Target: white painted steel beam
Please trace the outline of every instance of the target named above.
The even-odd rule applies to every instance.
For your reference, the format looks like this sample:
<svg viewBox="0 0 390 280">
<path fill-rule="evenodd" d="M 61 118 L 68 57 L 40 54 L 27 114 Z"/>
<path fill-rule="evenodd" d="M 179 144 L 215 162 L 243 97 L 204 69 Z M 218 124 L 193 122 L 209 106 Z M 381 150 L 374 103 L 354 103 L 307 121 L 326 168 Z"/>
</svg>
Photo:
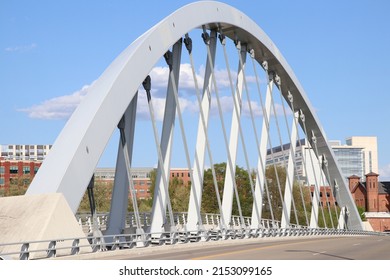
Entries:
<svg viewBox="0 0 390 280">
<path fill-rule="evenodd" d="M 261 136 L 259 151 L 260 149 L 260 156 L 258 159 L 257 169 L 258 175 L 259 180 L 256 180 L 255 189 L 255 198 L 254 203 L 257 203 L 259 211 L 259 215 L 261 218 L 262 212 L 263 199 L 265 180 L 265 172 L 267 152 L 268 138 L 269 128 L 268 130 L 270 116 L 271 112 L 273 83 L 273 80 L 270 80 L 267 86 L 263 116 Z M 261 222 L 256 215 L 255 204 L 253 204 L 252 217 L 251 228 L 255 229 L 258 228 Z"/>
<path fill-rule="evenodd" d="M 318 178 L 321 171 L 316 163 L 311 169 L 312 173 L 308 179 L 309 185 L 313 186 L 312 207 L 311 212 L 310 227 L 313 228 L 318 228 L 319 226 L 318 222 L 319 216 L 319 210 L 320 196 L 319 198 L 320 188 L 319 183 L 318 183 L 316 178 Z M 309 148 L 306 152 L 307 156 L 309 156 L 305 158 L 307 159 L 306 164 L 310 164 L 310 157 L 315 158 L 316 156 L 313 150 L 310 145 L 310 150 Z M 309 165 L 309 169 L 310 171 L 310 167 Z"/>
<path fill-rule="evenodd" d="M 287 210 L 282 212 L 281 228 L 288 228 L 290 224 L 291 216 L 291 208 L 293 196 L 293 192 L 294 172 L 295 171 L 294 166 L 294 161 L 296 149 L 297 137 L 297 130 L 296 121 L 299 117 L 299 113 L 298 111 L 294 113 L 291 132 L 290 146 L 289 155 L 287 166 L 287 170 L 284 195 L 284 204 Z"/>
<path fill-rule="evenodd" d="M 180 72 L 180 67 L 182 43 L 180 40 L 173 47 L 173 55 L 172 70 L 174 73 L 175 84 L 168 82 L 168 86 L 166 100 L 163 125 L 160 145 L 164 163 L 163 167 L 159 164 L 157 169 L 156 182 L 152 211 L 152 218 L 150 232 L 160 232 L 169 230 L 166 214 L 167 204 L 167 192 L 164 185 L 164 178 L 161 177 L 165 175 L 165 182 L 169 183 L 169 179 L 171 158 L 176 111 L 176 104 L 174 94 L 174 90 L 178 91 L 178 84 Z M 175 85 L 176 89 L 173 89 Z M 164 168 L 164 171 L 160 170 Z"/>
<path fill-rule="evenodd" d="M 230 222 L 232 213 L 233 199 L 235 184 L 235 179 L 236 163 L 238 143 L 239 130 L 241 114 L 242 106 L 242 97 L 244 82 L 244 72 L 246 61 L 246 48 L 243 46 L 240 53 L 242 60 L 242 65 L 239 63 L 237 75 L 236 90 L 234 96 L 234 101 L 237 106 L 233 106 L 232 120 L 231 125 L 229 145 L 229 151 L 230 158 L 227 162 L 225 177 L 223 194 L 222 203 L 222 209 L 224 217 L 225 222 L 228 223 Z M 239 199 L 238 195 L 235 199 Z"/>
<path fill-rule="evenodd" d="M 111 235 L 122 233 L 124 229 L 128 206 L 129 190 L 129 181 L 127 173 L 127 168 L 126 164 L 123 147 L 120 138 L 119 141 L 117 159 L 115 174 L 114 184 L 110 209 L 110 213 L 108 223 L 106 234 Z M 124 116 L 125 125 L 124 130 L 126 136 L 128 157 L 131 163 L 132 158 L 135 129 L 136 112 L 137 104 L 137 99 L 138 93 L 137 93 L 126 110 Z"/>
<path fill-rule="evenodd" d="M 209 60 L 211 60 L 212 65 L 215 65 L 216 46 L 217 40 L 215 31 L 212 31 L 210 35 L 210 43 L 209 45 L 211 57 L 207 57 L 206 66 L 204 77 L 203 93 L 202 98 L 202 107 L 205 124 L 203 125 L 201 114 L 199 117 L 197 137 L 195 155 L 194 159 L 193 178 L 194 185 L 191 188 L 188 211 L 187 231 L 195 231 L 199 229 L 200 222 L 198 219 L 198 211 L 200 211 L 201 207 L 205 161 L 206 138 L 208 137 L 205 133 L 208 129 L 208 124 L 211 102 L 211 97 L 212 73 Z"/>
</svg>

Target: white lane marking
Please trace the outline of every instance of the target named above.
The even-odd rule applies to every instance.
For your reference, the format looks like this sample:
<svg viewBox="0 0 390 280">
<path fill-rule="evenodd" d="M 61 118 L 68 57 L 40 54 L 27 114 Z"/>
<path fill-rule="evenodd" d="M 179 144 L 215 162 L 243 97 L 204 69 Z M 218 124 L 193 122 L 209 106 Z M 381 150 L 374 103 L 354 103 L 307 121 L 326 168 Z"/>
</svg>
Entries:
<svg viewBox="0 0 390 280">
<path fill-rule="evenodd" d="M 353 246 L 357 246 L 361 244 L 362 243 L 355 243 L 357 244 L 353 244 Z"/>
<path fill-rule="evenodd" d="M 323 252 L 315 253 L 314 252 L 313 256 L 325 253 L 328 251 L 321 251 Z"/>
</svg>

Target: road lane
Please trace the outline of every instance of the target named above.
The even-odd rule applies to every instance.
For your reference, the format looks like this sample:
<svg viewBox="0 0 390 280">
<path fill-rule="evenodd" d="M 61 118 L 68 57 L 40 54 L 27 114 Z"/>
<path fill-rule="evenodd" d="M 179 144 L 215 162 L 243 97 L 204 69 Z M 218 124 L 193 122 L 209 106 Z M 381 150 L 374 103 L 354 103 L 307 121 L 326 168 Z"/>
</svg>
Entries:
<svg viewBox="0 0 390 280">
<path fill-rule="evenodd" d="M 102 252 L 92 254 L 75 256 L 68 258 L 87 259 L 137 260 L 390 260 L 390 236 L 342 236 L 338 237 L 332 236 L 330 237 L 311 237 L 307 238 L 297 237 L 266 238 L 218 241 L 214 242 L 204 242 L 154 247 Z"/>
</svg>

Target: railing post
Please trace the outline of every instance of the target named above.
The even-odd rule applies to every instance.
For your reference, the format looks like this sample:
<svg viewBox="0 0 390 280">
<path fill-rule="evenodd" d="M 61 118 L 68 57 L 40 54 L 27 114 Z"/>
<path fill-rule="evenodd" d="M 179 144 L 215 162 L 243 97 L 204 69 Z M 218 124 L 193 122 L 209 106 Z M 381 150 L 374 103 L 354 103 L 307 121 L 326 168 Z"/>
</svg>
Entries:
<svg viewBox="0 0 390 280">
<path fill-rule="evenodd" d="M 47 258 L 56 257 L 56 241 L 54 240 L 55 241 L 50 241 L 48 247 L 47 254 Z"/>
<path fill-rule="evenodd" d="M 72 244 L 71 255 L 75 255 L 79 254 L 80 250 L 79 244 L 80 240 L 78 239 L 74 239 L 73 243 Z"/>
<path fill-rule="evenodd" d="M 113 239 L 113 243 L 111 247 L 111 250 L 117 250 L 115 249 L 119 248 L 120 241 L 120 237 L 118 236 L 114 236 Z"/>
<path fill-rule="evenodd" d="M 23 245 L 22 245 L 20 254 L 19 259 L 22 260 L 29 260 L 29 243 L 23 243 Z"/>
</svg>

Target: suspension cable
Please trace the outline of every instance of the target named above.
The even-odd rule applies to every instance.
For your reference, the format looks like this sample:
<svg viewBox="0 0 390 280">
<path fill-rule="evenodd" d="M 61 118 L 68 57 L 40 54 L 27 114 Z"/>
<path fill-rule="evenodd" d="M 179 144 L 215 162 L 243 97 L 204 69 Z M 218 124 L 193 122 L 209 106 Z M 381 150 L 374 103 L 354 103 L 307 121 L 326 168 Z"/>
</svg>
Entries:
<svg viewBox="0 0 390 280">
<path fill-rule="evenodd" d="M 238 113 L 238 108 L 237 99 L 240 98 L 239 95 L 234 93 L 233 87 L 233 83 L 226 48 L 226 42 L 225 37 L 221 32 L 220 38 L 221 44 L 223 47 L 224 54 L 229 80 L 232 96 L 234 103 L 235 111 L 238 122 L 239 133 L 241 141 L 245 159 L 251 189 L 255 205 L 255 209 L 259 222 L 261 219 L 257 203 L 255 203 L 255 193 L 253 181 L 251 174 L 249 161 L 246 146 L 243 135 L 241 124 L 240 117 Z M 236 42 L 236 49 L 237 47 L 240 66 L 241 72 L 242 70 L 244 85 L 246 80 L 245 75 L 245 71 L 241 55 L 242 49 L 240 41 Z M 239 87 L 238 89 L 238 84 L 236 84 L 236 88 L 238 94 Z M 241 105 L 243 100 L 238 100 Z"/>
<path fill-rule="evenodd" d="M 315 185 L 313 195 L 316 195 L 316 197 L 318 200 L 322 215 L 325 227 L 326 227 L 326 222 L 322 205 L 320 198 L 318 187 L 319 189 L 320 187 L 318 184 L 317 176 L 313 160 L 312 151 L 311 153 L 312 147 L 312 146 L 310 143 L 308 134 L 306 127 L 305 117 L 303 113 L 301 115 L 301 120 L 303 125 L 303 129 L 306 137 L 306 141 L 310 144 L 309 151 L 309 156 L 313 172 L 315 183 Z M 312 141 L 315 142 L 316 140 L 316 138 L 312 138 Z M 317 221 L 317 227 L 318 225 L 318 219 Z"/>
<path fill-rule="evenodd" d="M 118 122 L 118 126 L 120 133 L 120 138 L 124 157 L 125 161 L 127 175 L 129 183 L 129 185 L 134 211 L 137 229 L 141 229 L 141 225 L 138 205 L 136 197 L 136 192 L 133 181 L 130 168 L 131 164 L 128 152 L 128 148 L 125 133 L 125 115 L 123 115 L 119 123 Z"/>
<path fill-rule="evenodd" d="M 260 148 L 260 144 L 256 127 L 254 119 L 253 112 L 251 112 L 251 119 L 254 132 L 255 136 L 257 150 L 259 159 L 261 166 L 262 173 L 264 180 L 265 188 L 271 216 L 273 226 L 275 223 L 275 219 L 272 206 L 269 192 L 268 183 L 266 176 L 265 167 L 263 161 L 263 157 L 261 154 Z M 260 99 L 264 121 L 265 126 L 268 127 L 268 123 L 266 120 L 266 113 L 267 115 L 266 109 L 263 103 L 263 100 L 260 88 L 260 84 L 258 75 L 256 67 L 254 52 L 251 53 L 251 57 L 254 73 L 255 73 L 256 83 L 257 88 Z M 268 83 L 267 86 L 271 91 L 272 89 L 271 88 L 273 81 L 268 79 Z M 266 68 L 268 67 L 266 61 L 263 63 L 263 67 Z M 259 184 L 261 181 L 259 177 L 259 179 Z M 260 194 L 263 195 L 263 193 Z M 262 190 L 262 185 L 261 188 Z M 268 74 L 267 77 L 268 78 Z"/>
<path fill-rule="evenodd" d="M 335 228 L 334 224 L 333 217 L 331 209 L 331 205 L 328 199 L 328 193 L 325 186 L 324 186 L 325 188 L 326 202 L 329 214 L 330 215 L 332 228 Z M 321 166 L 327 171 L 326 169 L 325 169 L 327 165 L 327 161 L 324 154 L 322 155 L 322 159 Z M 323 181 L 324 179 L 324 185 L 330 185 L 329 186 L 330 190 L 329 195 L 329 197 L 331 192 L 332 192 L 331 188 L 330 181 L 326 182 L 328 183 L 326 184 L 325 180 L 327 180 L 326 176 L 325 174 Z"/>
<path fill-rule="evenodd" d="M 309 188 L 310 186 L 310 184 L 308 178 L 308 173 L 305 155 L 305 151 L 303 146 L 300 140 L 299 139 L 299 146 L 301 150 L 302 154 L 302 164 L 303 164 L 306 176 L 306 184 Z M 316 213 L 315 208 L 315 207 L 310 208 L 312 209 L 313 213 L 311 213 L 313 216 L 317 225 L 318 225 L 318 213 Z M 302 123 L 303 123 L 305 119 L 305 115 L 303 114 L 302 110 L 299 110 L 299 117 Z M 314 206 L 314 201 L 313 203 L 314 195 L 314 189 L 313 192 L 313 197 L 311 194 L 309 195 L 310 201 L 312 206 Z M 304 139 L 308 146 L 309 152 L 310 153 L 311 146 L 310 148 L 309 143 L 307 136 L 305 135 L 306 138 Z M 298 137 L 300 139 L 299 130 L 297 131 Z M 296 125 L 298 126 L 298 122 L 299 121 L 295 120 Z M 292 107 L 294 111 L 294 106 L 292 102 Z M 308 223 L 308 226 L 310 226 L 310 223 Z"/>
<path fill-rule="evenodd" d="M 314 148 L 316 152 L 318 161 L 318 167 L 320 171 L 320 191 L 322 194 L 321 189 L 321 185 L 323 185 L 326 205 L 328 206 L 328 198 L 326 195 L 326 185 L 327 185 L 324 179 L 322 168 L 322 164 L 319 153 L 318 152 L 317 142 L 317 138 L 314 133 L 315 132 L 312 132 L 313 138 Z M 333 220 L 332 216 L 330 212 L 330 207 L 327 207 L 329 212 L 330 220 L 332 227 L 333 229 L 334 227 Z M 326 222 L 325 225 L 326 227 Z"/>
<path fill-rule="evenodd" d="M 174 96 L 176 104 L 176 109 L 179 120 L 180 130 L 181 128 L 181 134 L 185 152 L 186 159 L 188 167 L 190 174 L 191 185 L 194 186 L 193 173 L 191 166 L 191 162 L 190 158 L 186 135 L 185 133 L 184 124 L 180 107 L 176 82 L 174 73 L 172 69 L 173 65 L 172 56 L 172 52 L 169 51 L 168 50 L 164 56 L 168 65 L 170 69 L 170 73 L 169 78 L 172 84 Z M 197 210 L 198 220 L 198 225 L 201 226 L 202 222 L 200 212 L 197 201 L 196 200 L 196 204 L 198 208 Z M 199 169 L 199 164 L 196 156 L 195 160 L 198 167 Z M 193 186 L 191 189 L 195 190 L 194 189 Z M 201 178 L 199 178 L 200 180 L 201 182 Z M 197 199 L 196 197 L 195 195 L 195 199 Z M 180 46 L 181 48 L 181 43 Z"/>
<path fill-rule="evenodd" d="M 324 159 L 324 164 L 326 171 L 326 172 L 328 179 L 327 179 L 331 189 L 331 192 L 333 196 L 334 200 L 333 204 L 336 215 L 337 218 L 339 214 L 338 212 L 336 204 L 336 199 L 335 190 L 332 188 L 331 183 L 331 178 L 328 165 L 328 162 L 325 156 L 326 155 L 323 155 Z"/>
<path fill-rule="evenodd" d="M 202 104 L 198 82 L 195 70 L 193 57 L 192 50 L 192 40 L 187 33 L 185 36 L 184 42 L 189 54 L 191 67 L 194 81 L 196 94 L 199 108 L 200 108 L 200 112 L 203 130 L 205 136 L 205 140 L 208 154 L 211 167 L 212 174 L 214 187 L 217 199 L 218 206 L 220 214 L 221 221 L 219 224 L 221 230 L 224 228 L 225 224 L 221 201 L 218 184 L 211 150 L 207 132 L 206 127 L 206 122 L 203 109 Z M 208 92 L 208 97 L 210 97 L 210 92 Z M 211 56 L 207 58 L 211 60 Z"/>
<path fill-rule="evenodd" d="M 291 192 L 291 200 L 295 216 L 295 220 L 298 226 L 299 226 L 299 222 L 297 212 L 297 210 L 295 206 L 295 202 L 293 194 L 293 183 L 291 183 L 290 176 L 288 176 L 288 168 L 286 165 L 285 158 L 287 159 L 288 157 L 288 151 L 285 156 L 281 135 L 280 136 L 280 131 L 279 131 L 280 147 L 281 145 L 282 154 L 284 158 L 282 162 L 284 167 L 286 171 L 286 175 L 288 183 L 290 194 Z M 295 154 L 293 153 L 293 149 L 292 147 L 293 143 L 291 143 L 291 135 L 288 123 L 286 111 L 286 106 L 285 108 L 284 102 L 280 76 L 277 81 L 277 85 L 279 89 L 280 103 L 282 103 L 283 112 L 284 118 L 285 123 L 289 141 L 290 141 L 290 155 L 293 161 L 294 167 L 295 165 Z M 276 116 L 276 111 L 274 106 L 274 112 Z M 284 189 L 285 193 L 288 190 Z"/>
<path fill-rule="evenodd" d="M 231 154 L 230 156 L 229 146 L 227 138 L 225 125 L 223 117 L 222 108 L 221 104 L 220 103 L 219 93 L 215 77 L 215 70 L 213 65 L 212 64 L 211 60 L 209 60 L 209 65 L 211 70 L 213 74 L 212 77 L 214 88 L 214 90 L 216 97 L 218 109 L 224 139 L 225 147 L 227 151 L 228 161 L 228 165 L 231 171 L 231 178 L 236 198 L 241 224 L 244 225 L 244 221 L 243 217 L 240 203 L 238 195 L 236 183 L 234 174 L 235 174 L 232 163 Z M 203 30 L 202 37 L 206 42 L 209 38 L 209 36 L 204 27 L 203 26 Z M 206 44 L 207 52 L 209 57 L 211 57 L 210 48 L 208 44 Z"/>
<path fill-rule="evenodd" d="M 168 210 L 170 222 L 171 230 L 173 229 L 175 225 L 171 202 L 170 199 L 168 188 L 167 178 L 165 172 L 165 167 L 162 155 L 161 147 L 159 142 L 154 110 L 154 109 L 151 98 L 151 79 L 149 75 L 144 79 L 143 86 L 146 92 L 151 120 L 154 134 L 155 143 L 158 155 L 158 159 L 162 172 L 162 176 L 164 189 L 167 201 Z"/>
<path fill-rule="evenodd" d="M 268 135 L 268 142 L 270 149 L 271 156 L 273 163 L 273 168 L 275 173 L 277 184 L 279 194 L 282 204 L 284 214 L 287 216 L 286 209 L 281 189 L 280 179 L 279 176 L 275 162 L 275 157 L 274 155 L 272 142 L 269 131 L 270 129 L 270 124 L 269 120 L 267 116 L 265 116 L 268 130 L 267 137 Z M 271 100 L 272 108 L 273 106 L 275 116 L 275 120 L 277 120 L 277 119 L 273 98 L 273 92 L 271 92 L 270 96 Z M 275 73 L 272 73 L 274 72 L 269 73 L 267 68 L 266 72 L 266 76 L 267 76 L 269 80 L 270 74 L 275 81 Z M 279 129 L 278 123 L 276 123 L 278 128 Z"/>
<path fill-rule="evenodd" d="M 317 147 L 317 138 L 313 130 L 312 133 L 312 140 L 315 152 L 317 156 L 317 159 L 320 176 L 319 181 L 319 187 L 320 195 L 321 193 L 322 195 L 321 189 L 321 185 L 323 182 L 323 177 L 322 175 L 323 173 L 320 158 Z M 327 228 L 327 224 L 324 213 L 324 206 L 321 200 L 321 195 L 320 196 L 320 205 L 324 221 L 325 228 Z"/>
<path fill-rule="evenodd" d="M 299 182 L 299 186 L 300 194 L 304 210 L 306 222 L 306 225 L 309 226 L 309 221 L 307 213 L 306 205 L 302 189 L 301 179 L 298 171 L 296 167 L 294 170 L 295 170 L 298 182 Z M 301 141 L 298 128 L 298 123 L 296 118 L 294 115 L 293 120 L 294 124 L 296 128 L 297 134 L 298 144 L 301 150 L 302 155 L 304 151 L 302 149 Z M 293 98 L 293 96 L 289 90 L 288 95 L 288 100 L 289 100 L 292 112 L 295 112 Z M 297 165 L 295 154 L 293 156 L 294 163 L 294 167 L 298 166 Z M 302 165 L 305 165 L 304 158 L 304 156 L 302 156 L 302 161 Z M 296 145 L 296 143 L 292 143 L 290 144 Z M 310 197 L 309 195 L 310 199 L 311 201 L 311 195 Z"/>
</svg>

